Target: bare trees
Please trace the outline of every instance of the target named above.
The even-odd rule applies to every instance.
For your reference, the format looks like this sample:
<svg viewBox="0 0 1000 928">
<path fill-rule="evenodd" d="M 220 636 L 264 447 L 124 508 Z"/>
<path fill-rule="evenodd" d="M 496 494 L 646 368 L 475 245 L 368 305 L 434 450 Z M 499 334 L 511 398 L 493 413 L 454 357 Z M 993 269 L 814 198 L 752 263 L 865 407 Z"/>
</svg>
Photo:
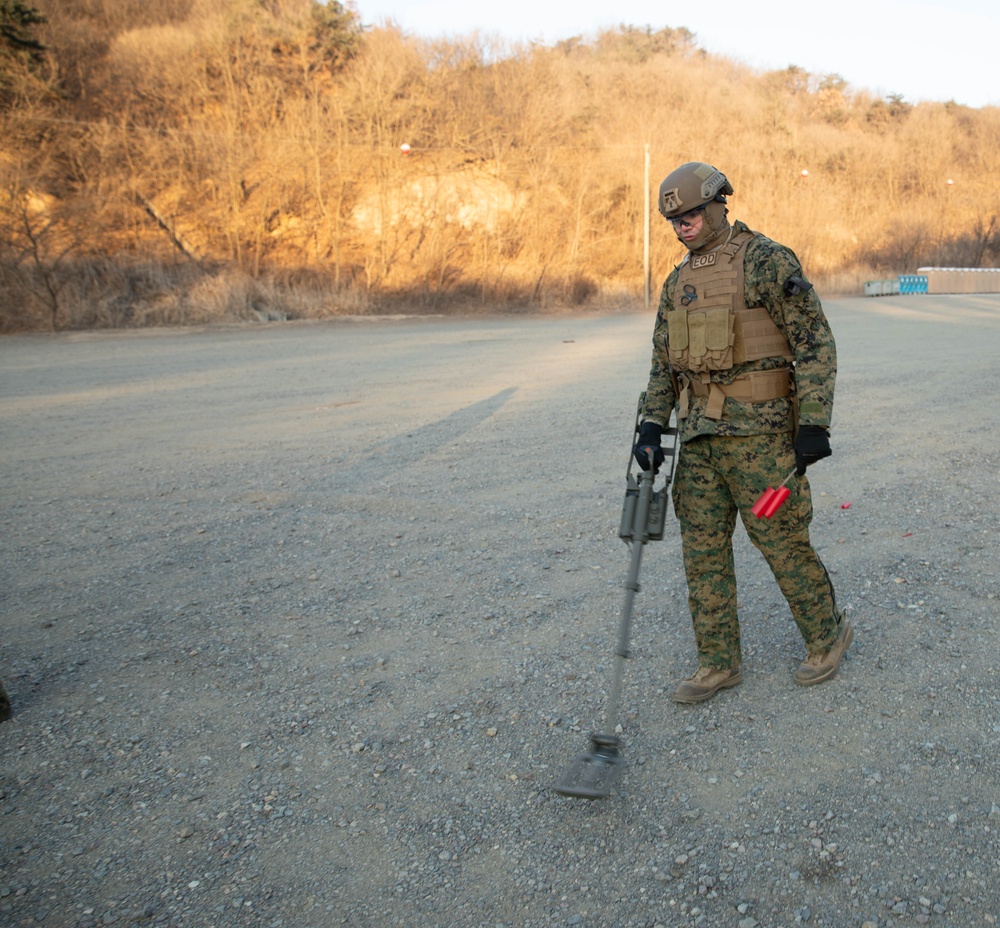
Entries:
<svg viewBox="0 0 1000 928">
<path fill-rule="evenodd" d="M 38 75 L 43 59 L 44 47 L 36 35 L 36 29 L 45 22 L 45 17 L 38 11 L 21 0 L 0 0 L 0 109 L 6 109 L 24 102 L 32 96 L 32 90 L 37 91 L 43 82 Z"/>
</svg>

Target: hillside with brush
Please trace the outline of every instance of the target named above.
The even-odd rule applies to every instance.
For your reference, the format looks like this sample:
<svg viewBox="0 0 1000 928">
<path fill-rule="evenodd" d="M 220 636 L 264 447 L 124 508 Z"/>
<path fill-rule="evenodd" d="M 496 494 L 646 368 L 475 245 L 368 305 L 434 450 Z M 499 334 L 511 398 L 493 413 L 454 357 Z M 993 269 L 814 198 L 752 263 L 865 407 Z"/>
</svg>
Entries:
<svg viewBox="0 0 1000 928">
<path fill-rule="evenodd" d="M 997 267 L 1000 248 L 1000 110 L 877 97 L 834 74 L 810 74 L 797 67 L 765 73 L 704 52 L 683 23 L 628 26 L 556 44 L 507 45 L 477 35 L 431 42 L 390 28 L 364 27 L 349 7 L 309 0 L 0 0 L 0 331 L 199 323 L 240 319 L 315 318 L 373 312 L 545 311 L 565 307 L 635 308 L 643 306 L 645 217 L 649 200 L 652 292 L 683 252 L 654 206 L 659 180 L 680 162 L 709 159 L 732 179 L 731 215 L 793 247 L 822 293 L 859 293 L 866 278 L 911 272 L 921 265 Z"/>
</svg>

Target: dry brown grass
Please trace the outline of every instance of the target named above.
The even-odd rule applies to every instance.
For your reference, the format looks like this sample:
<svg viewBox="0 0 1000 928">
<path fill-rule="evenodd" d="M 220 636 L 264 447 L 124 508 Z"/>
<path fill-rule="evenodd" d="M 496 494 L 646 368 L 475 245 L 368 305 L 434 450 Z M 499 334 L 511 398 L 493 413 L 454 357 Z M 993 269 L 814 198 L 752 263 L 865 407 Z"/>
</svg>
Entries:
<svg viewBox="0 0 1000 928">
<path fill-rule="evenodd" d="M 762 74 L 700 51 L 683 28 L 655 33 L 627 28 L 552 47 L 506 47 L 474 36 L 431 44 L 387 28 L 357 34 L 344 24 L 322 27 L 314 0 L 286 0 L 265 6 L 246 0 L 180 0 L 151 7 L 128 0 L 107 0 L 99 6 L 73 0 L 35 0 L 50 19 L 43 37 L 50 50 L 0 116 L 6 144 L 0 167 L 0 329 L 175 324 L 225 319 L 306 318 L 408 307 L 430 311 L 573 308 L 593 303 L 640 306 L 643 295 L 644 148 L 650 149 L 652 291 L 683 251 L 654 209 L 659 179 L 683 160 L 711 160 L 733 180 L 732 214 L 794 248 L 822 292 L 859 293 L 864 279 L 912 271 L 922 264 L 996 265 L 1000 249 L 1000 110 L 879 99 L 847 88 L 836 75 L 810 75 L 796 69 Z"/>
</svg>

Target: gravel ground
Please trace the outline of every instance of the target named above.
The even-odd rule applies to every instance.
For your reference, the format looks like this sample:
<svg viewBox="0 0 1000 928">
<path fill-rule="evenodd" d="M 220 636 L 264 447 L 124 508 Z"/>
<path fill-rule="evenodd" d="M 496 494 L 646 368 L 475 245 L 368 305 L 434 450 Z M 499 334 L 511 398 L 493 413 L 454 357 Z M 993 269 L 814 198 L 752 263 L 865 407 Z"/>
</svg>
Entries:
<svg viewBox="0 0 1000 928">
<path fill-rule="evenodd" d="M 745 658 L 745 683 L 700 706 L 675 706 L 669 694 L 695 664 L 675 519 L 645 554 L 621 716 L 627 765 L 618 790 L 602 803 L 563 798 L 549 787 L 602 723 L 629 553 L 617 534 L 635 401 L 646 380 L 651 314 L 367 321 L 0 339 L 0 461 L 3 467 L 0 670 L 16 715 L 0 727 L 0 926 L 20 926 L 548 926 L 994 926 L 1000 918 L 1000 709 L 997 636 L 1000 296 L 909 296 L 826 301 L 842 358 L 831 457 L 810 470 L 816 506 L 813 536 L 857 632 L 836 679 L 806 690 L 791 683 L 804 648 L 767 568 L 739 528 L 736 539 Z"/>
</svg>

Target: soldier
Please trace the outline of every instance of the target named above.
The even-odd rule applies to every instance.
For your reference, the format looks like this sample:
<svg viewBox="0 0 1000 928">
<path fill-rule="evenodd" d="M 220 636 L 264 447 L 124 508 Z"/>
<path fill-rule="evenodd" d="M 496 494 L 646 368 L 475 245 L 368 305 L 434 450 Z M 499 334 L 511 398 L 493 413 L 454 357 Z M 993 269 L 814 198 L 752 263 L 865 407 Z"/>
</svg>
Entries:
<svg viewBox="0 0 1000 928">
<path fill-rule="evenodd" d="M 683 556 L 698 656 L 698 670 L 678 686 L 673 699 L 683 703 L 698 703 L 742 682 L 741 651 L 732 543 L 737 511 L 753 544 L 762 552 L 780 587 L 805 643 L 807 655 L 794 674 L 794 682 L 805 687 L 832 678 L 853 636 L 852 626 L 837 608 L 832 583 L 808 536 L 813 507 L 805 468 L 831 454 L 829 437 L 836 371 L 835 342 L 818 297 L 792 250 L 728 218 L 727 197 L 735 191 L 725 175 L 709 164 L 690 161 L 669 174 L 661 185 L 657 205 L 689 252 L 663 284 L 654 331 L 652 364 L 634 457 L 643 469 L 662 463 L 661 433 L 676 407 L 681 450 L 671 495 L 681 528 Z M 767 487 L 776 487 L 794 468 L 789 498 L 772 519 L 757 519 L 750 510 Z"/>
</svg>

